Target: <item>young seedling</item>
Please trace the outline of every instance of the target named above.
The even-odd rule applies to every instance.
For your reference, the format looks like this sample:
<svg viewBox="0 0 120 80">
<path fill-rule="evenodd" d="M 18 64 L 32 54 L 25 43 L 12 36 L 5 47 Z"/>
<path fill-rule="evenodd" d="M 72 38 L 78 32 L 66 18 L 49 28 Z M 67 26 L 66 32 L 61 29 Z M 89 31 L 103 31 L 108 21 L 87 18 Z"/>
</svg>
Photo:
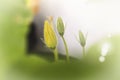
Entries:
<svg viewBox="0 0 120 80">
<path fill-rule="evenodd" d="M 66 52 L 66 59 L 69 63 L 69 54 L 67 44 L 64 37 L 64 31 L 65 33 L 64 25 L 63 21 L 61 17 L 60 16 L 57 20 L 57 28 L 58 32 L 62 39 L 63 40 Z"/>
<path fill-rule="evenodd" d="M 52 50 L 53 50 L 55 62 L 59 61 L 58 60 L 58 56 L 57 45 L 57 38 L 53 28 L 53 25 L 50 23 L 53 21 L 49 20 L 51 21 L 47 20 L 44 22 L 44 41 L 47 47 L 51 49 Z"/>
<path fill-rule="evenodd" d="M 85 51 L 86 39 L 83 33 L 81 32 L 83 31 L 79 31 L 79 43 L 80 43 L 82 47 L 83 54 L 84 58 L 86 54 Z"/>
</svg>

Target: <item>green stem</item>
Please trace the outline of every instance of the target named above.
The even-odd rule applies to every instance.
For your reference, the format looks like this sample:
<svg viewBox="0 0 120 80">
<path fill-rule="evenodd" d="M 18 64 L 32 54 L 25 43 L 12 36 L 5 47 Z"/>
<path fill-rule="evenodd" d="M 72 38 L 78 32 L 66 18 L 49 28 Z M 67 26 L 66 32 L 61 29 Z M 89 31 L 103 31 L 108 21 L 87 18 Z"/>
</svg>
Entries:
<svg viewBox="0 0 120 80">
<path fill-rule="evenodd" d="M 85 51 L 85 47 L 81 47 L 83 48 L 83 56 L 84 58 L 86 54 Z"/>
<path fill-rule="evenodd" d="M 54 52 L 54 56 L 55 62 L 58 62 L 58 52 L 56 47 L 53 51 Z"/>
<path fill-rule="evenodd" d="M 63 36 L 62 37 L 64 44 L 66 52 L 66 58 L 69 63 L 70 58 L 69 60 L 69 54 L 67 44 Z"/>
</svg>

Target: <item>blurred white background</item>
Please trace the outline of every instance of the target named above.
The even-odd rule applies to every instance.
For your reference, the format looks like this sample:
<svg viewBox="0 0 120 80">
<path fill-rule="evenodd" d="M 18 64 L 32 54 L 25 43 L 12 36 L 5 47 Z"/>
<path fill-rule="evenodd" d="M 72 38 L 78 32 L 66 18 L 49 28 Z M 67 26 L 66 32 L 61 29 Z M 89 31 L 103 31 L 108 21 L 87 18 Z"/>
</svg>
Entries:
<svg viewBox="0 0 120 80">
<path fill-rule="evenodd" d="M 44 14 L 44 16 L 53 16 L 56 22 L 57 17 L 61 16 L 62 17 L 64 22 L 65 22 L 66 26 L 65 38 L 69 47 L 70 55 L 76 55 L 80 55 L 81 51 L 81 47 L 79 43 L 77 41 L 75 37 L 76 36 L 78 35 L 78 31 L 81 30 L 85 33 L 83 34 L 87 34 L 88 31 L 87 43 L 86 47 L 88 48 L 89 47 L 93 44 L 100 39 L 104 37 L 110 37 L 115 34 L 119 34 L 120 32 L 120 1 L 118 0 L 41 0 L 40 3 L 40 13 Z M 63 53 L 64 49 L 64 47 L 62 42 L 61 40 L 58 46 L 59 47 L 59 51 Z M 75 54 L 74 53 L 75 51 Z"/>
</svg>

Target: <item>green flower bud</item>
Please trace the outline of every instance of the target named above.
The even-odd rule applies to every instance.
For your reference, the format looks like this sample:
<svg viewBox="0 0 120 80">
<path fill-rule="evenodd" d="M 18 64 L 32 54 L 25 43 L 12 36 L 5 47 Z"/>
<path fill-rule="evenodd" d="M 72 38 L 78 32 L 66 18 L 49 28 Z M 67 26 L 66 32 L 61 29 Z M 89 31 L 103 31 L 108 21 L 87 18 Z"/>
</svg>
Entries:
<svg viewBox="0 0 120 80">
<path fill-rule="evenodd" d="M 60 35 L 63 36 L 64 34 L 64 25 L 63 21 L 61 17 L 59 17 L 57 21 L 57 29 Z"/>
<path fill-rule="evenodd" d="M 79 35 L 80 43 L 82 47 L 85 47 L 86 43 L 86 40 L 82 32 L 80 31 L 79 30 Z"/>
<path fill-rule="evenodd" d="M 57 39 L 54 31 L 53 28 L 52 24 L 49 23 L 47 19 L 44 24 L 44 40 L 47 47 L 51 49 L 55 49 L 57 45 Z"/>
</svg>

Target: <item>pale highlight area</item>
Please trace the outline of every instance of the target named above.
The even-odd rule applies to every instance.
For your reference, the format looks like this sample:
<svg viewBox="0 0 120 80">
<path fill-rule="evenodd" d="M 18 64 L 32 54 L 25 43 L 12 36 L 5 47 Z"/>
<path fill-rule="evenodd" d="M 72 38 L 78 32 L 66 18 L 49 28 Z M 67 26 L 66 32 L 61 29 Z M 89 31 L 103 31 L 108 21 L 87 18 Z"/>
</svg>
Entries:
<svg viewBox="0 0 120 80">
<path fill-rule="evenodd" d="M 101 51 L 101 55 L 104 56 L 106 56 L 109 51 L 110 47 L 110 44 L 108 43 L 104 43 L 106 44 L 103 44 Z"/>
<path fill-rule="evenodd" d="M 104 56 L 100 56 L 99 59 L 100 62 L 104 62 L 105 61 L 105 57 Z"/>
</svg>

